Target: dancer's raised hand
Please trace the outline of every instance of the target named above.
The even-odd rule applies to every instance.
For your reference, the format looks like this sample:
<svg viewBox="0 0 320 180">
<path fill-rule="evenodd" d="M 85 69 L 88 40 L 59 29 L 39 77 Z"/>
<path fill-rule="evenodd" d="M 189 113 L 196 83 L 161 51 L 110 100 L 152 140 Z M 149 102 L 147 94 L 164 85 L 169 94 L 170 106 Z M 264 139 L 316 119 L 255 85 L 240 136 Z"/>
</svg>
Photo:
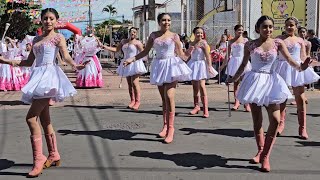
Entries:
<svg viewBox="0 0 320 180">
<path fill-rule="evenodd" d="M 124 61 L 123 64 L 124 67 L 128 66 L 130 64 L 135 61 L 135 57 L 131 57 L 133 58 L 130 58 Z"/>
</svg>

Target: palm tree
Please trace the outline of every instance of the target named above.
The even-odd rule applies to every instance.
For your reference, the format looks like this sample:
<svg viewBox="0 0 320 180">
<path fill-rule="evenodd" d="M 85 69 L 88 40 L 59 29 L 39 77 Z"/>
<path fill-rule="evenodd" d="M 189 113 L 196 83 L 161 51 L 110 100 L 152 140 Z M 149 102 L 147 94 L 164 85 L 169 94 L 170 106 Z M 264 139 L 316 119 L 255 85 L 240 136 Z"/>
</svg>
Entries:
<svg viewBox="0 0 320 180">
<path fill-rule="evenodd" d="M 104 12 L 104 11 L 109 13 L 109 18 L 114 15 L 117 14 L 117 11 L 115 7 L 114 8 L 111 4 L 109 5 L 108 5 L 104 8 L 103 8 L 102 12 Z"/>
</svg>

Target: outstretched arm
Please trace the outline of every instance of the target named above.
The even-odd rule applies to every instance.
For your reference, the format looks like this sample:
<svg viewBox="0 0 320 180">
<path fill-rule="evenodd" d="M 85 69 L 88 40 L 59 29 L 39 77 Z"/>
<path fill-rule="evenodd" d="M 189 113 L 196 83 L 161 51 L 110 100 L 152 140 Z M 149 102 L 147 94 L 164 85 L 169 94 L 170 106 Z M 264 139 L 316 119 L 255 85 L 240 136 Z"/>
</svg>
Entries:
<svg viewBox="0 0 320 180">
<path fill-rule="evenodd" d="M 74 68 L 80 70 L 84 68 L 85 64 L 86 63 L 78 65 L 74 62 L 67 49 L 66 42 L 65 38 L 61 35 L 60 34 L 60 39 L 57 45 L 57 46 L 59 49 L 63 59 L 70 65 Z"/>
<path fill-rule="evenodd" d="M 14 66 L 24 66 L 28 67 L 32 66 L 33 63 L 35 59 L 35 56 L 32 49 L 31 50 L 31 51 L 27 59 L 28 60 L 22 60 L 24 61 L 18 60 L 13 60 L 5 59 L 4 57 L 0 56 L 0 63 L 4 64 L 8 64 Z"/>
<path fill-rule="evenodd" d="M 113 47 L 104 45 L 99 41 L 98 42 L 101 48 L 103 48 L 105 50 L 113 52 L 119 52 L 122 48 L 123 44 L 123 40 L 122 40 L 117 47 Z"/>
<path fill-rule="evenodd" d="M 133 62 L 146 56 L 147 56 L 153 45 L 153 41 L 154 41 L 152 37 L 152 33 L 148 39 L 146 46 L 140 53 L 133 57 L 126 60 L 123 65 L 126 66 Z"/>
</svg>

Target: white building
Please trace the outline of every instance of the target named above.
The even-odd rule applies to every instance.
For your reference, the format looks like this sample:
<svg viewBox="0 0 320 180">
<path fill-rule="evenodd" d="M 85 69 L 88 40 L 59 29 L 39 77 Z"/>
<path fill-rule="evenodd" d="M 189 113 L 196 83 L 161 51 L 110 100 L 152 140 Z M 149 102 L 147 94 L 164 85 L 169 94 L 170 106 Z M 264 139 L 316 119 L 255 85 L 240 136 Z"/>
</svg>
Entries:
<svg viewBox="0 0 320 180">
<path fill-rule="evenodd" d="M 206 30 L 208 42 L 216 43 L 225 29 L 229 29 L 233 33 L 233 27 L 237 24 L 242 23 L 245 29 L 249 33 L 249 37 L 255 38 L 257 35 L 254 30 L 255 24 L 257 20 L 261 15 L 262 10 L 261 7 L 262 0 L 228 0 L 230 4 L 232 1 L 235 9 L 232 11 L 221 12 L 207 18 L 206 22 L 202 25 Z M 189 2 L 190 12 L 189 10 L 191 24 L 190 29 L 194 28 L 206 14 L 218 7 L 217 0 L 188 0 Z M 318 14 L 319 5 L 316 0 L 306 0 L 306 27 L 309 29 L 314 29 L 318 32 L 320 31 L 319 26 L 319 12 Z M 241 6 L 240 5 L 242 1 L 242 10 L 240 11 Z M 224 6 L 223 2 L 220 6 Z M 241 15 L 243 17 L 240 19 Z"/>
</svg>

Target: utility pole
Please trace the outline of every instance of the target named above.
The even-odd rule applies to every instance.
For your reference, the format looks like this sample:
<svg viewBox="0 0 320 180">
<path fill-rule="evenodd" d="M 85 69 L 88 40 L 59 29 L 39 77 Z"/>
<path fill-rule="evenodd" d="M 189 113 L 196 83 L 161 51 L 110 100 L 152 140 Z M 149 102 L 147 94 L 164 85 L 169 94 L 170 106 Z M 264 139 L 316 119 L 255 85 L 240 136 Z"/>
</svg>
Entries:
<svg viewBox="0 0 320 180">
<path fill-rule="evenodd" d="M 133 9 L 133 15 L 132 22 L 132 26 L 135 27 L 135 14 Z M 133 8 L 135 8 L 135 0 L 133 0 Z"/>
<path fill-rule="evenodd" d="M 92 32 L 92 18 L 91 5 L 91 0 L 89 0 L 89 13 L 88 11 L 89 15 L 89 31 L 88 31 L 90 35 Z"/>
<path fill-rule="evenodd" d="M 184 5 L 185 7 L 184 1 L 186 0 L 181 0 L 181 30 L 180 34 L 182 35 L 184 32 Z"/>
<path fill-rule="evenodd" d="M 190 14 L 190 0 L 186 0 L 186 14 L 187 12 L 186 17 L 186 32 L 187 36 L 190 36 L 191 35 L 191 31 L 190 27 L 191 29 L 190 25 L 191 27 Z"/>
<path fill-rule="evenodd" d="M 238 23 L 242 25 L 243 23 L 243 0 L 238 0 L 240 1 L 239 4 L 240 2 L 239 7 L 239 16 Z"/>
<path fill-rule="evenodd" d="M 147 38 L 146 31 L 146 18 L 147 20 L 146 13 L 146 0 L 143 0 L 143 42 L 146 42 L 146 36 Z"/>
</svg>

